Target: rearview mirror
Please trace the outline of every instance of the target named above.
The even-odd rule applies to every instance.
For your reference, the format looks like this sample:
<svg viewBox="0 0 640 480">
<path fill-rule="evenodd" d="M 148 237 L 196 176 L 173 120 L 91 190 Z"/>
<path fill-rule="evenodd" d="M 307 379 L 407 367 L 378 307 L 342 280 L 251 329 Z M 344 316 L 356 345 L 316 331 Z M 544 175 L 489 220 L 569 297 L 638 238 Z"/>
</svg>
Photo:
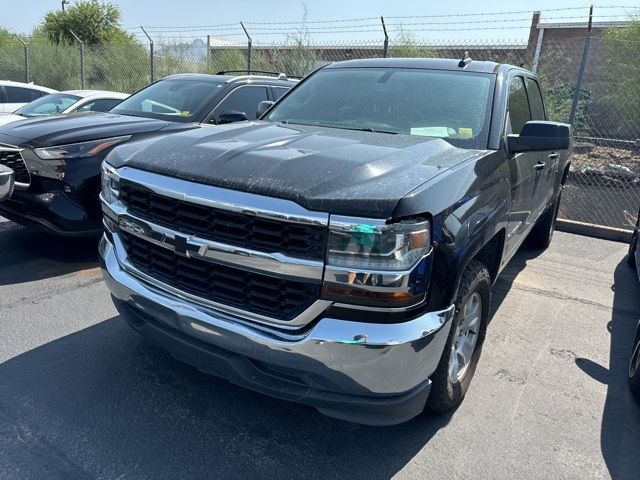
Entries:
<svg viewBox="0 0 640 480">
<path fill-rule="evenodd" d="M 12 195 L 14 186 L 14 171 L 10 168 L 0 164 L 0 202 L 7 199 Z"/>
<path fill-rule="evenodd" d="M 217 121 L 218 124 L 224 124 L 242 121 L 244 121 L 248 119 L 245 113 L 238 111 L 230 110 L 224 112 L 218 116 Z"/>
<path fill-rule="evenodd" d="M 535 151 L 564 150 L 570 148 L 571 130 L 570 125 L 556 122 L 546 121 L 528 121 L 524 126 L 520 134 L 509 134 L 507 137 L 507 148 L 509 155 L 520 152 Z"/>
<path fill-rule="evenodd" d="M 257 118 L 259 118 L 271 108 L 275 103 L 274 101 L 262 101 L 258 104 L 257 111 Z"/>
</svg>

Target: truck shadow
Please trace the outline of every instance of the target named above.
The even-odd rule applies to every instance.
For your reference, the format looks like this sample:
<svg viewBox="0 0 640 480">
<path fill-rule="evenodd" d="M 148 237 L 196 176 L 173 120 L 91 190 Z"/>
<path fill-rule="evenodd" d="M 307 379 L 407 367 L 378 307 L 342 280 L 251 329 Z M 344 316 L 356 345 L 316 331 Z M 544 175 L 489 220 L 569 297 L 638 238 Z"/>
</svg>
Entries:
<svg viewBox="0 0 640 480">
<path fill-rule="evenodd" d="M 607 386 L 607 391 L 601 425 L 601 451 L 612 479 L 628 479 L 637 478 L 640 471 L 640 457 L 637 453 L 640 449 L 640 407 L 635 402 L 627 384 L 627 370 L 632 351 L 632 342 L 640 314 L 640 288 L 636 274 L 626 263 L 626 257 L 618 265 L 615 270 L 612 288 L 614 292 L 611 321 L 607 325 L 607 332 L 601 332 L 611 336 L 608 368 L 586 358 L 576 358 L 575 363 L 581 370 L 595 380 Z"/>
<path fill-rule="evenodd" d="M 57 237 L 25 228 L 11 222 L 2 222 L 0 226 L 0 286 L 16 284 L 44 279 L 68 274 L 98 266 L 97 237 L 85 238 L 73 238 Z"/>
<path fill-rule="evenodd" d="M 424 414 L 408 423 L 393 427 L 379 428 L 356 425 L 324 417 L 311 408 L 266 397 L 232 385 L 172 359 L 168 354 L 144 342 L 117 316 L 37 348 L 0 363 L 0 467 L 18 471 L 18 478 L 205 478 L 353 478 L 388 479 L 403 468 L 450 419 L 451 415 L 433 416 Z"/>
</svg>

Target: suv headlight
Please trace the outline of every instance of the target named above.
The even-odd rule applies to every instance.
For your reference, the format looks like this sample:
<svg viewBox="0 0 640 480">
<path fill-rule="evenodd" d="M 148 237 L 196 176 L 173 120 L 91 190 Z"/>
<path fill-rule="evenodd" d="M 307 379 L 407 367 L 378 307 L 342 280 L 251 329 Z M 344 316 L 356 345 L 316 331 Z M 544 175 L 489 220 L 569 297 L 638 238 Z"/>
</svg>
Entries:
<svg viewBox="0 0 640 480">
<path fill-rule="evenodd" d="M 116 170 L 110 165 L 103 161 L 101 172 L 101 192 L 104 199 L 107 203 L 114 203 L 119 197 L 119 176 Z"/>
<path fill-rule="evenodd" d="M 427 257 L 431 249 L 431 224 L 429 220 L 408 220 L 388 224 L 381 220 L 374 220 L 331 216 L 327 258 L 323 287 L 323 298 L 336 300 L 340 302 L 379 307 L 403 307 L 418 304 L 424 299 L 428 282 L 427 276 L 430 265 Z"/>
<path fill-rule="evenodd" d="M 106 149 L 130 139 L 132 135 L 95 140 L 85 142 L 33 149 L 37 156 L 45 160 L 82 158 L 91 157 L 96 155 Z"/>
</svg>

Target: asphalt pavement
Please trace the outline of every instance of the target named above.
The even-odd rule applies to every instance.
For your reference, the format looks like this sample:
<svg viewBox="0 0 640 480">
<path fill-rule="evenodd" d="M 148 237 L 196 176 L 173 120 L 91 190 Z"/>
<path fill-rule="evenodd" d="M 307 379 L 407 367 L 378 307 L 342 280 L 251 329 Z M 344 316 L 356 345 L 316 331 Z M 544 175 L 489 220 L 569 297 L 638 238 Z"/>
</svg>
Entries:
<svg viewBox="0 0 640 480">
<path fill-rule="evenodd" d="M 522 250 L 494 286 L 494 312 L 481 359 L 466 400 L 453 414 L 423 415 L 404 425 L 384 428 L 365 427 L 324 417 L 311 408 L 268 398 L 211 377 L 177 361 L 138 337 L 118 316 L 97 267 L 96 240 L 62 239 L 37 233 L 0 219 L 0 479 L 188 479 L 223 478 L 278 479 L 406 478 L 543 479 L 640 479 L 640 412 L 626 386 L 626 370 L 634 328 L 640 316 L 640 285 L 624 260 L 627 245 L 558 232 L 548 251 Z"/>
</svg>

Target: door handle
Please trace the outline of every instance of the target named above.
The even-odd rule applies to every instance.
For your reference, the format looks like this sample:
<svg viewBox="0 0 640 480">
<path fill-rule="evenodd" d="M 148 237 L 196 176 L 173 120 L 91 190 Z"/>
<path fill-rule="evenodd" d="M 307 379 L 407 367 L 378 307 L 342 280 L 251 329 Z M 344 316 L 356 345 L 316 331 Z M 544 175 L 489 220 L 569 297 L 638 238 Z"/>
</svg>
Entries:
<svg viewBox="0 0 640 480">
<path fill-rule="evenodd" d="M 559 154 L 557 152 L 553 152 L 548 155 L 548 158 L 554 160 L 558 158 Z"/>
<path fill-rule="evenodd" d="M 545 168 L 546 164 L 547 163 L 542 162 L 538 162 L 534 167 L 535 170 L 541 170 Z"/>
</svg>

